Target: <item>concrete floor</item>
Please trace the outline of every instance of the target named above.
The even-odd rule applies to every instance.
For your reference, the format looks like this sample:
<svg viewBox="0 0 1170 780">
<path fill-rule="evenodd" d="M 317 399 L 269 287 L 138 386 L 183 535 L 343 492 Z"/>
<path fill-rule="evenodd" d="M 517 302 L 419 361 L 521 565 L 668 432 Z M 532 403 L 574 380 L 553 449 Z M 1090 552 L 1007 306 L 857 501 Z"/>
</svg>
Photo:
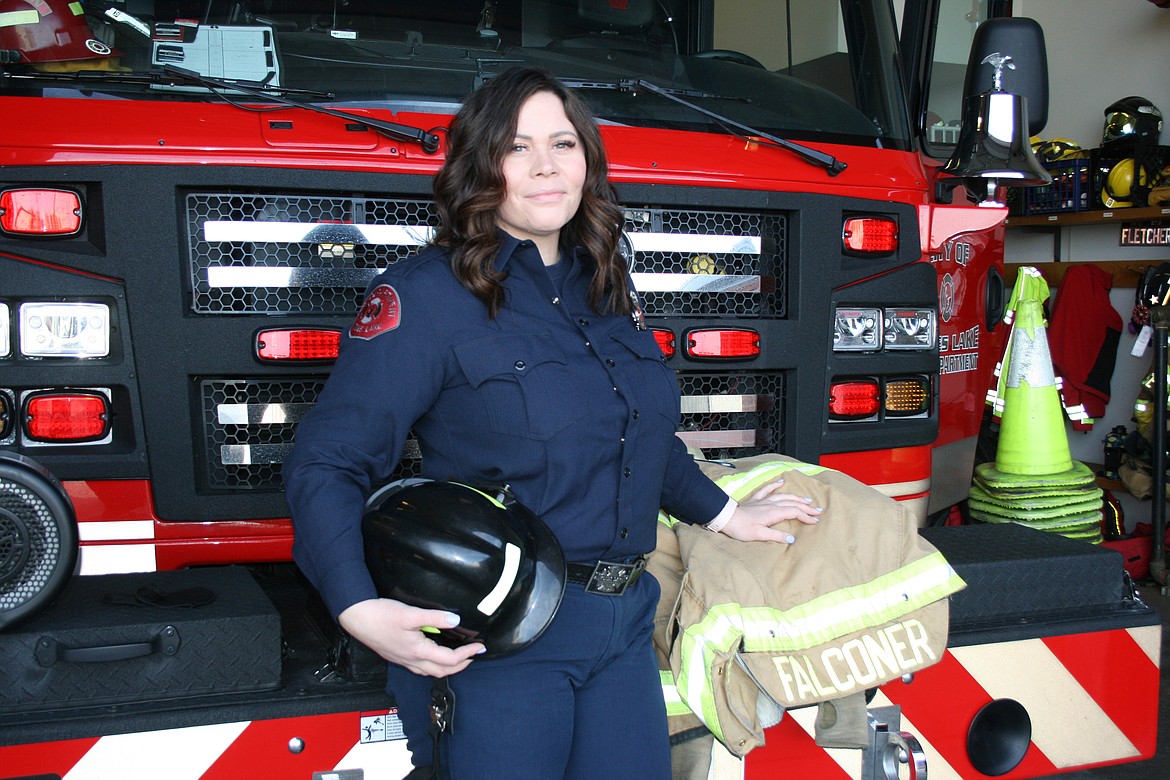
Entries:
<svg viewBox="0 0 1170 780">
<path fill-rule="evenodd" d="M 1139 586 L 1140 596 L 1145 603 L 1158 610 L 1162 616 L 1163 627 L 1157 744 L 1155 758 L 1141 762 L 1117 765 L 1050 776 L 1067 780 L 1167 780 L 1170 776 L 1170 597 L 1159 588 L 1149 585 Z"/>
</svg>

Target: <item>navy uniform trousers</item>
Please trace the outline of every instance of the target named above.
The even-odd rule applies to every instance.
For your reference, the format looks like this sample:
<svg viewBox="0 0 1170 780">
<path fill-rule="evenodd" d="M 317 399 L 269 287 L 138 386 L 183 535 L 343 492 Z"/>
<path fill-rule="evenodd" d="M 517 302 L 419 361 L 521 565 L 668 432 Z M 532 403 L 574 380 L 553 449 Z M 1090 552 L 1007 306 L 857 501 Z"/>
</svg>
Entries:
<svg viewBox="0 0 1170 780">
<path fill-rule="evenodd" d="M 441 737 L 441 777 L 445 780 L 594 780 L 601 778 L 638 778 L 642 780 L 669 780 L 671 773 L 665 706 L 651 639 L 660 587 L 651 575 L 643 573 L 621 597 L 587 593 L 581 584 L 569 583 L 556 618 L 537 642 L 514 655 L 473 660 L 468 668 L 448 679 L 454 698 L 451 732 Z M 417 676 L 396 665 L 389 665 L 388 692 L 395 697 L 416 765 L 430 764 L 433 744 L 428 733 L 432 678 Z"/>
</svg>

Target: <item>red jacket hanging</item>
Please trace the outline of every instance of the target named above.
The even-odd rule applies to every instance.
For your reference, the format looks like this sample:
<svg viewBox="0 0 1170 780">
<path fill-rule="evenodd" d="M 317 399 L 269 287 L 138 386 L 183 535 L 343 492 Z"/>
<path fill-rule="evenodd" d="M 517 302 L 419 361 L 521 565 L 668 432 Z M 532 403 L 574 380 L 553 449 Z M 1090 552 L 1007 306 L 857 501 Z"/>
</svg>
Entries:
<svg viewBox="0 0 1170 780">
<path fill-rule="evenodd" d="M 1065 409 L 1076 430 L 1090 430 L 1096 418 L 1103 416 L 1111 391 L 1110 387 L 1123 320 L 1108 298 L 1113 276 L 1093 264 L 1075 264 L 1067 270 L 1056 294 L 1048 334 L 1051 353 Z"/>
</svg>

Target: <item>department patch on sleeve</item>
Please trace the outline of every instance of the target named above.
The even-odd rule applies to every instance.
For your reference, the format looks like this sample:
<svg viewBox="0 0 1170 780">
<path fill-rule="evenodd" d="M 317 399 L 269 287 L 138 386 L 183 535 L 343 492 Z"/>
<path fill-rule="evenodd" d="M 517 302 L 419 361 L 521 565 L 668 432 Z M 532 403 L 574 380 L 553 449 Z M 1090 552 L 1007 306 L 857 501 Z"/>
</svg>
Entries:
<svg viewBox="0 0 1170 780">
<path fill-rule="evenodd" d="M 400 322 L 401 309 L 398 294 L 392 286 L 383 284 L 376 287 L 368 294 L 349 332 L 350 337 L 366 340 L 397 328 Z"/>
</svg>

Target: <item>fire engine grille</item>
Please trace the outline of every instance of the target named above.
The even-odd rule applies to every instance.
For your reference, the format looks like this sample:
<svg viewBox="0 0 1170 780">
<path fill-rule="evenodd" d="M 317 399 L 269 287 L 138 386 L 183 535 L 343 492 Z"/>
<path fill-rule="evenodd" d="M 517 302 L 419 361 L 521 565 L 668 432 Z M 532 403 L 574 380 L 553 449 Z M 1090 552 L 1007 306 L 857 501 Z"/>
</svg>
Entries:
<svg viewBox="0 0 1170 780">
<path fill-rule="evenodd" d="M 427 200 L 284 194 L 188 193 L 185 200 L 192 311 L 205 314 L 354 314 L 368 281 L 389 265 L 413 254 L 428 240 L 437 222 L 432 206 Z M 623 246 L 647 316 L 678 316 L 784 318 L 788 216 L 782 212 L 626 207 Z"/>
<path fill-rule="evenodd" d="M 772 451 L 784 451 L 785 442 L 783 419 L 786 395 L 785 375 L 781 372 L 737 372 L 733 373 L 691 373 L 679 375 L 682 398 L 682 419 L 678 435 L 690 445 L 701 448 L 708 458 L 746 457 Z"/>
<path fill-rule="evenodd" d="M 300 313 L 353 315 L 369 279 L 394 262 L 413 255 L 427 239 L 436 222 L 430 203 L 425 200 L 331 196 L 189 193 L 186 198 L 186 223 L 193 311 L 207 314 Z"/>
<path fill-rule="evenodd" d="M 208 490 L 256 490 L 267 491 L 281 489 L 281 466 L 292 445 L 296 426 L 315 402 L 324 385 L 323 379 L 225 379 L 200 380 L 198 387 L 203 426 L 201 458 L 204 488 Z M 416 443 L 408 442 L 396 477 L 417 476 L 420 461 Z"/>
<path fill-rule="evenodd" d="M 292 445 L 296 425 L 315 401 L 324 384 L 324 380 L 256 380 L 208 379 L 198 383 L 204 428 L 202 457 L 207 489 L 276 489 L 280 487 L 281 465 Z"/>
<path fill-rule="evenodd" d="M 663 316 L 727 316 L 783 319 L 785 314 L 787 219 L 783 212 L 726 211 L 625 208 L 626 251 L 645 314 Z"/>
</svg>

